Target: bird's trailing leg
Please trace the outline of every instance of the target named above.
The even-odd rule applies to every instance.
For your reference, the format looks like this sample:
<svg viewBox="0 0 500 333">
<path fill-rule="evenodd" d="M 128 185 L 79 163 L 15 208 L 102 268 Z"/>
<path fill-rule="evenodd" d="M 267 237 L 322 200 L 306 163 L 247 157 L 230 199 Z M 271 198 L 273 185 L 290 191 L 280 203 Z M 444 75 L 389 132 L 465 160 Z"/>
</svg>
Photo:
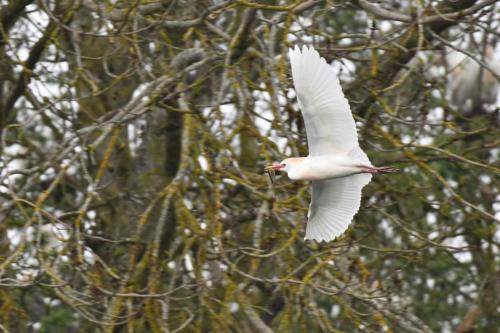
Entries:
<svg viewBox="0 0 500 333">
<path fill-rule="evenodd" d="M 385 167 L 378 167 L 362 165 L 359 165 L 360 170 L 361 168 L 361 173 L 380 173 L 384 174 L 391 173 L 399 172 L 399 170 L 395 168 L 389 167 L 383 166 Z"/>
</svg>

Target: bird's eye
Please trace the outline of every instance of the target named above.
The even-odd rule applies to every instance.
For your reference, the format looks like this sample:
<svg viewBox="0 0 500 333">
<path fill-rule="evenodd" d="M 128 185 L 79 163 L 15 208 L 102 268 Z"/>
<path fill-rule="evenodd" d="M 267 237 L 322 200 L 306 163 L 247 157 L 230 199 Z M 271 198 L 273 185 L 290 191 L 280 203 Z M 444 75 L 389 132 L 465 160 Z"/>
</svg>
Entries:
<svg viewBox="0 0 500 333">
<path fill-rule="evenodd" d="M 283 163 L 282 166 L 285 167 L 286 167 L 286 163 Z"/>
</svg>

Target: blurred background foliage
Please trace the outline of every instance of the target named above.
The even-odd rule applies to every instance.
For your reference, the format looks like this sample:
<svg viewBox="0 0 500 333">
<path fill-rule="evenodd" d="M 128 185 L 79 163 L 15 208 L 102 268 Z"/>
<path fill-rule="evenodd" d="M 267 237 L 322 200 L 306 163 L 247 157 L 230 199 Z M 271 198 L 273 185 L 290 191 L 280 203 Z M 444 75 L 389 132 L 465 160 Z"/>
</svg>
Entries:
<svg viewBox="0 0 500 333">
<path fill-rule="evenodd" d="M 0 137 L 0 330 L 10 332 L 499 332 L 500 322 L 499 216 L 499 49 L 500 14 L 495 0 L 328 1 L 204 0 L 78 0 L 0 0 Z M 338 74 L 356 120 L 361 144 L 375 165 L 394 165 L 403 171 L 397 175 L 376 177 L 364 190 L 361 209 L 347 233 L 330 244 L 303 240 L 309 197 L 308 182 L 291 182 L 282 175 L 273 186 L 263 172 L 264 165 L 291 155 L 307 155 L 306 135 L 291 81 L 287 50 L 296 44 L 314 46 Z"/>
</svg>

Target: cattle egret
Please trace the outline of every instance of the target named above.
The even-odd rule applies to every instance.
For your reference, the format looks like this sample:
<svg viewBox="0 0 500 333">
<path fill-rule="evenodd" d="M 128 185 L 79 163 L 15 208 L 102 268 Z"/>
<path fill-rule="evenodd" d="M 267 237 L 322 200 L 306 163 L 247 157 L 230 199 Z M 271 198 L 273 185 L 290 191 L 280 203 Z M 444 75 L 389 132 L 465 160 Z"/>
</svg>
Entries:
<svg viewBox="0 0 500 333">
<path fill-rule="evenodd" d="M 301 49 L 297 46 L 289 51 L 293 80 L 298 101 L 305 123 L 309 152 L 308 157 L 291 157 L 267 167 L 268 172 L 285 171 L 291 180 L 312 180 L 312 196 L 309 208 L 305 239 L 330 241 L 344 233 L 360 206 L 362 188 L 370 182 L 373 173 L 394 173 L 396 169 L 388 167 L 374 167 L 359 146 L 355 123 L 348 102 L 344 96 L 338 79 L 332 69 L 314 48 L 305 46 Z"/>
</svg>

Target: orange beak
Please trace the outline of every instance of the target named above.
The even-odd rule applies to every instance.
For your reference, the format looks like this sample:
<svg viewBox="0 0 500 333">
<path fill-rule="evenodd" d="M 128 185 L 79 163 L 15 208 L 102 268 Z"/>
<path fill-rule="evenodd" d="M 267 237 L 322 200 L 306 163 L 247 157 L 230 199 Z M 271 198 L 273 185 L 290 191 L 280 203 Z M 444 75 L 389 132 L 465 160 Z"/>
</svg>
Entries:
<svg viewBox="0 0 500 333">
<path fill-rule="evenodd" d="M 268 174 L 272 184 L 274 184 L 275 177 L 275 173 L 278 172 L 280 172 L 285 166 L 284 164 L 276 163 L 272 163 L 274 164 L 265 167 L 264 169 Z"/>
<path fill-rule="evenodd" d="M 285 166 L 284 164 L 276 163 L 271 164 L 273 165 L 266 166 L 264 170 L 268 172 L 272 171 L 276 172 L 277 171 L 281 171 Z"/>
</svg>

